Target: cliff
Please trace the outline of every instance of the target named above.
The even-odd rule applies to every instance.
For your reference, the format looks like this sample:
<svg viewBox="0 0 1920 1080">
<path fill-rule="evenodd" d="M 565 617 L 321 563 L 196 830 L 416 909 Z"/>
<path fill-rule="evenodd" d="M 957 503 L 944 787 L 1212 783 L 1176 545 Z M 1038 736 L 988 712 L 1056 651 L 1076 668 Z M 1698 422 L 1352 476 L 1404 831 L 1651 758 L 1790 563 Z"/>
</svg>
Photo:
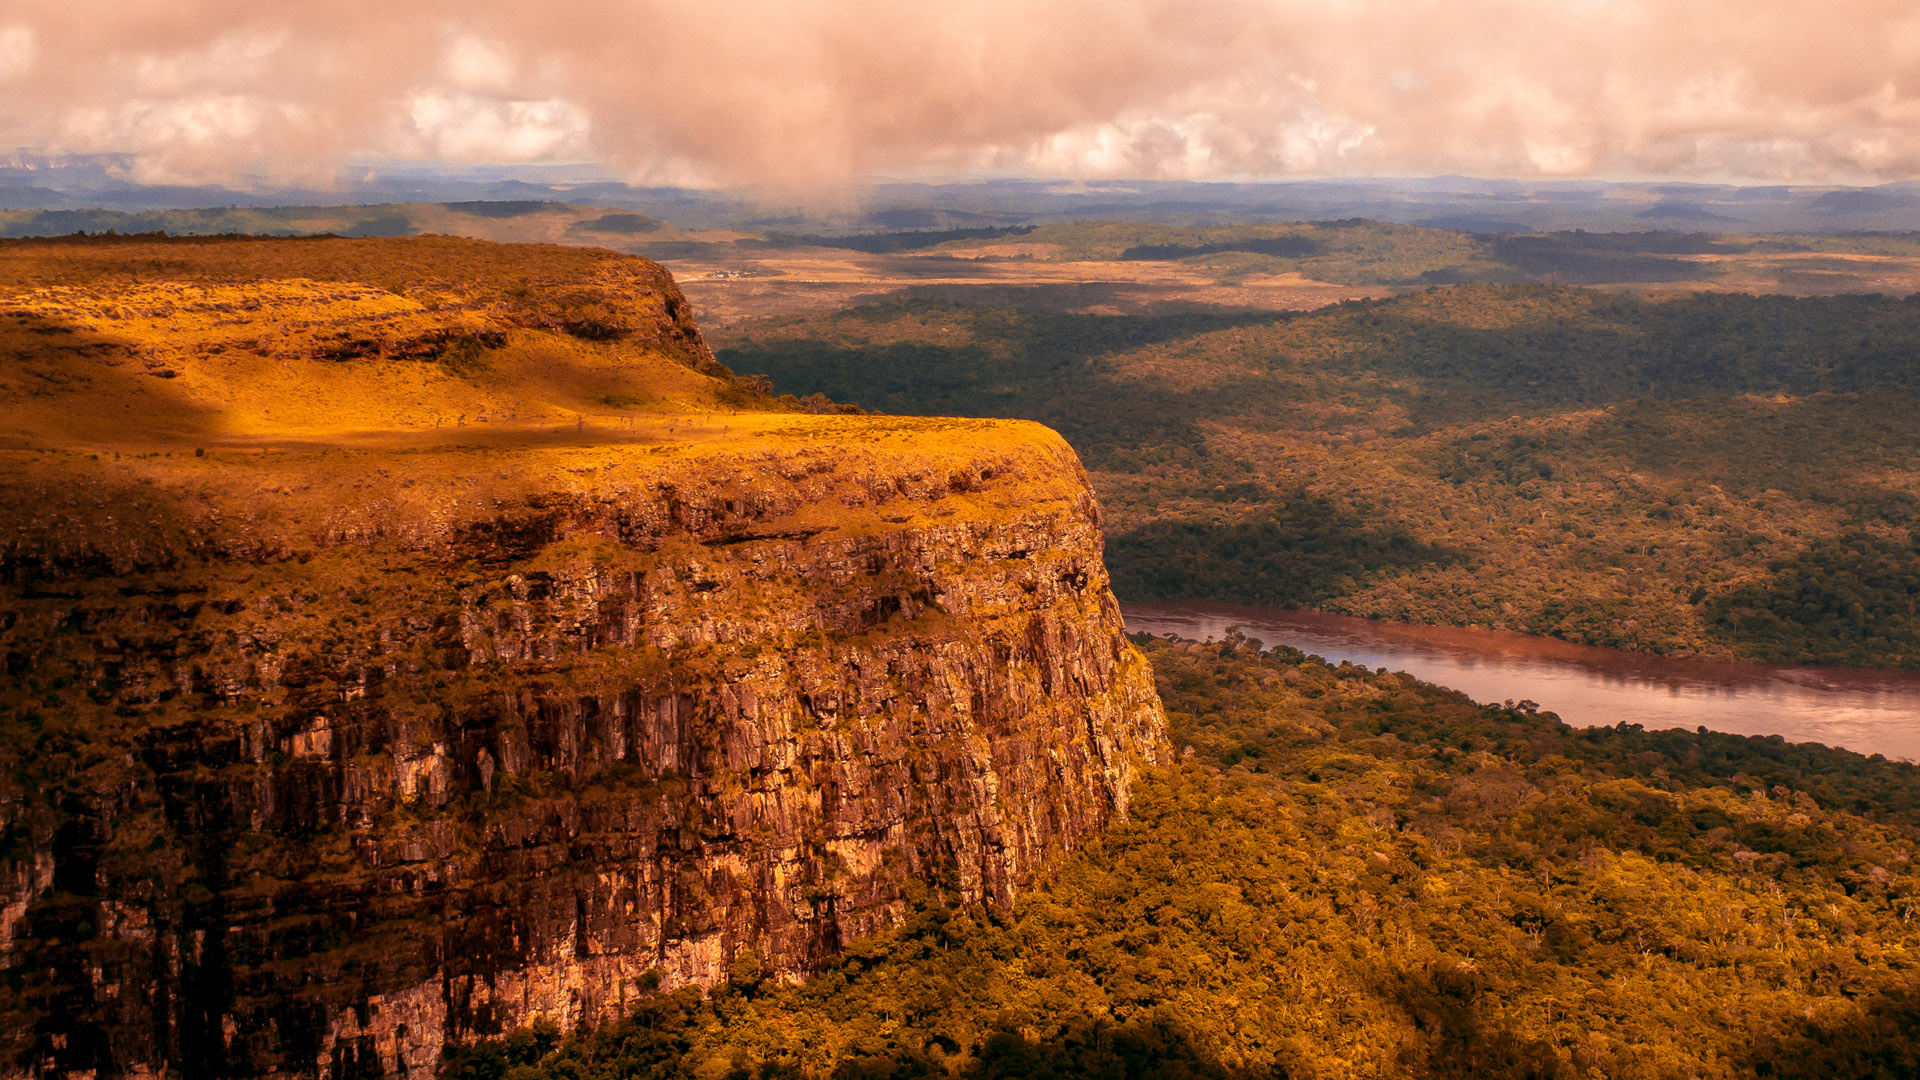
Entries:
<svg viewBox="0 0 1920 1080">
<path fill-rule="evenodd" d="M 713 362 L 670 279 L 653 264 L 600 252 L 428 240 L 42 243 L 0 245 L 0 426 L 0 652 L 8 671 L 1 703 L 0 1020 L 9 1073 L 430 1074 L 444 1041 L 503 1032 L 543 1017 L 568 1026 L 612 1014 L 637 994 L 747 971 L 794 977 L 899 914 L 909 881 L 998 905 L 1125 808 L 1132 764 L 1164 753 L 1164 721 L 1144 662 L 1126 642 L 1100 560 L 1099 515 L 1071 449 L 1036 424 L 794 414 L 756 399 Z"/>
</svg>

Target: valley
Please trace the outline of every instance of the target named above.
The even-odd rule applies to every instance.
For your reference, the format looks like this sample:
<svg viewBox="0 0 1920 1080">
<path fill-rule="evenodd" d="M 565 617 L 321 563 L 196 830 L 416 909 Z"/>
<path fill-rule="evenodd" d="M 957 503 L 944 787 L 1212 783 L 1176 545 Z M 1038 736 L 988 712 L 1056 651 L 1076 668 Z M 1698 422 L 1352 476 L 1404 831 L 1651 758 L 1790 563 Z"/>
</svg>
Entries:
<svg viewBox="0 0 1920 1080">
<path fill-rule="evenodd" d="M 1294 649 L 1337 666 L 1344 663 L 1399 672 L 1459 691 L 1478 701 L 1531 701 L 1576 729 L 1636 725 L 1649 730 L 1698 729 L 1820 745 L 1904 761 L 1920 761 L 1920 673 L 1879 669 L 1764 665 L 1663 657 L 1505 631 L 1408 624 L 1315 612 L 1178 600 L 1170 603 L 1127 603 L 1123 609 L 1129 633 L 1218 642 L 1237 632 L 1251 641 Z"/>
<path fill-rule="evenodd" d="M 452 235 L 497 241 L 602 247 L 659 261 L 672 270 L 709 330 L 769 317 L 823 314 L 876 301 L 928 297 L 965 303 L 1114 315 L 1228 308 L 1281 311 L 1316 308 L 1345 299 L 1383 298 L 1437 284 L 1528 282 L 1583 285 L 1633 293 L 1722 292 L 1822 295 L 1920 292 L 1920 242 L 1911 233 L 1749 234 L 1734 232 L 1487 232 L 1357 219 L 1261 224 L 1220 224 L 1218 212 L 1196 214 L 1196 223 L 1043 219 L 1034 224 L 848 233 L 828 217 L 798 216 L 777 227 L 711 219 L 683 227 L 620 206 L 504 198 L 492 201 L 180 210 L 0 210 L 0 237 L 55 236 L 76 233 L 385 237 Z"/>
<path fill-rule="evenodd" d="M 1568 715 L 1273 646 L 1209 622 L 1200 642 L 1124 634 L 1121 601 L 1226 601 L 1532 634 L 1674 658 L 1916 668 L 1915 306 L 1885 295 L 1787 295 L 1786 264 L 1867 244 L 1857 237 L 1683 259 L 1654 239 L 1547 238 L 1558 270 L 1511 243 L 1407 227 L 1047 227 L 928 238 L 714 236 L 583 207 L 509 206 L 290 211 L 249 227 L 500 232 L 516 245 L 450 238 L 81 237 L 3 243 L 0 535 L 5 938 L 0 1012 L 14 1073 L 188 1071 L 536 1080 L 551 1076 L 1898 1076 L 1912 1064 L 1920 768 L 1808 742 Z M 1898 283 L 1901 237 L 1859 261 Z M 594 246 L 606 231 L 672 268 Z"/>
<path fill-rule="evenodd" d="M 686 991 L 647 1000 L 627 1019 L 587 1034 L 532 1030 L 452 1057 L 455 1077 L 950 1076 L 1413 1077 L 1897 1077 L 1920 1063 L 1920 1010 L 1909 953 L 1920 941 L 1915 841 L 1920 812 L 1920 768 L 1807 746 L 1688 731 L 1571 730 L 1542 713 L 1482 704 L 1400 674 L 1321 664 L 1283 647 L 1259 653 L 1240 635 L 1210 645 L 1140 639 L 1169 712 L 1176 762 L 1144 771 L 1130 816 L 1008 912 L 920 902 L 906 920 L 799 987 L 743 971 L 708 996 Z"/>
<path fill-rule="evenodd" d="M 775 392 L 858 404 L 888 413 L 1032 418 L 1059 428 L 1087 460 L 1109 517 L 1110 560 L 1125 600 L 1204 599 L 1306 608 L 1402 621 L 1515 630 L 1671 656 L 1889 667 L 1920 666 L 1911 575 L 1912 417 L 1909 355 L 1920 329 L 1900 296 L 1920 288 L 1920 249 L 1909 235 L 1758 236 L 1660 233 L 1481 234 L 1364 222 L 1228 226 L 1092 222 L 841 236 L 676 227 L 632 212 L 559 203 L 501 202 L 219 211 L 11 211 L 0 231 L 89 223 L 123 229 L 464 233 L 502 240 L 604 245 L 664 259 L 729 368 L 770 376 Z M 649 423 L 646 405 L 600 391 L 551 414 L 556 423 L 621 432 Z M 476 402 L 419 420 L 444 424 L 505 415 Z"/>
<path fill-rule="evenodd" d="M 373 5 L 21 0 L 0 22 L 0 1080 L 1917 1080 L 1920 1057 L 1920 25 L 1910 5 L 1151 0 L 1007 4 L 477 2 Z"/>
<path fill-rule="evenodd" d="M 1467 284 L 1295 313 L 1224 311 L 1105 317 L 924 299 L 873 303 L 828 316 L 768 320 L 715 335 L 722 361 L 740 371 L 769 373 L 777 390 L 805 387 L 891 413 L 1032 417 L 1059 428 L 1085 457 L 1109 515 L 1108 559 L 1123 600 L 1199 599 L 1319 610 L 1408 622 L 1515 630 L 1664 655 L 1858 666 L 1920 667 L 1911 462 L 1920 448 L 1912 357 L 1920 343 L 1920 306 L 1893 297 L 1637 296 L 1567 286 Z"/>
</svg>

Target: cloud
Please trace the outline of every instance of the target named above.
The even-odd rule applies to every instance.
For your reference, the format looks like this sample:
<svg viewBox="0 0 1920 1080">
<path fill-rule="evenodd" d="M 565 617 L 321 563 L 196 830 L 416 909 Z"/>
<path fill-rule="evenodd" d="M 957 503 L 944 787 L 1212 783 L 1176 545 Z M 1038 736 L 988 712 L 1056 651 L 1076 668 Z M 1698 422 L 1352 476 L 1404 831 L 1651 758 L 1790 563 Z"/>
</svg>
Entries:
<svg viewBox="0 0 1920 1080">
<path fill-rule="evenodd" d="M 588 150 L 589 121 L 581 110 L 562 100 L 527 101 L 493 99 L 481 96 L 433 91 L 415 95 L 409 102 L 408 118 L 416 138 L 400 145 L 420 156 L 453 162 L 482 163 L 520 162 L 579 157 Z"/>
<path fill-rule="evenodd" d="M 716 0 L 695 6 L 654 0 L 459 1 L 288 0 L 273 5 L 223 0 L 15 0 L 0 34 L 0 148 L 133 153 L 145 171 L 170 177 L 325 176 L 356 154 L 463 161 L 598 160 L 637 178 L 818 189 L 861 175 L 960 175 L 986 170 L 1084 178 L 1207 178 L 1460 173 L 1509 176 L 1850 181 L 1920 177 L 1920 12 L 1904 1 L 1842 0 L 1822 6 L 1762 0 L 1190 0 L 978 0 L 966 5 L 905 4 L 892 0 Z"/>
<path fill-rule="evenodd" d="M 0 29 L 0 83 L 21 77 L 31 71 L 36 57 L 36 43 L 34 31 L 28 26 L 8 26 Z"/>
</svg>

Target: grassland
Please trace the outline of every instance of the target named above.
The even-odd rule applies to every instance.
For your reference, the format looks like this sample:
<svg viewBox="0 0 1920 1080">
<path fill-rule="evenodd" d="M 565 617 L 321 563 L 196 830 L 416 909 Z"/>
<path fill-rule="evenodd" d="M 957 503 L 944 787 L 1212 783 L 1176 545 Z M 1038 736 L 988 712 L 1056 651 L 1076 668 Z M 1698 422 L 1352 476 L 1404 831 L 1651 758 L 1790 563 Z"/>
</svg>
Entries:
<svg viewBox="0 0 1920 1080">
<path fill-rule="evenodd" d="M 623 209 L 552 202 L 491 202 L 153 211 L 0 211 L 0 236 L 118 233 L 386 236 L 452 235 L 506 242 L 596 246 L 657 260 L 673 269 L 705 327 L 717 328 L 771 316 L 818 315 L 883 299 L 927 297 L 967 303 L 1114 315 L 1220 308 L 1286 311 L 1458 282 L 1583 284 L 1623 291 L 1687 289 L 1792 294 L 1920 291 L 1920 240 L 1910 234 L 1767 236 L 1661 233 L 1485 234 L 1354 220 L 1266 225 L 1177 226 L 1127 221 L 831 236 L 761 230 L 685 229 Z"/>
<path fill-rule="evenodd" d="M 1753 236 L 1656 232 L 1614 233 L 1475 234 L 1452 230 L 1353 220 L 1272 225 L 1177 226 L 1146 223 L 1079 223 L 1041 226 L 1011 237 L 963 237 L 941 243 L 928 251 L 961 257 L 1083 263 L 1126 261 L 1184 264 L 1235 281 L 1265 274 L 1293 274 L 1334 284 L 1409 287 L 1462 282 L 1515 283 L 1526 281 L 1630 287 L 1678 283 L 1747 291 L 1807 292 L 1912 290 L 1920 239 L 1910 234 Z"/>
<path fill-rule="evenodd" d="M 949 461 L 1002 453 L 1012 460 L 1059 453 L 1058 438 L 1032 423 L 851 416 L 822 399 L 774 398 L 716 364 L 670 277 L 655 264 L 602 250 L 426 239 L 83 238 L 0 242 L 0 503 L 7 524 L 0 553 L 10 579 L 60 560 L 152 568 L 207 546 L 260 544 L 295 555 L 306 535 L 406 536 L 487 518 L 499 506 L 655 483 L 752 476 L 826 454 L 869 463 L 870 472 L 942 474 Z M 873 523 L 850 519 L 807 527 L 861 529 Z"/>
</svg>

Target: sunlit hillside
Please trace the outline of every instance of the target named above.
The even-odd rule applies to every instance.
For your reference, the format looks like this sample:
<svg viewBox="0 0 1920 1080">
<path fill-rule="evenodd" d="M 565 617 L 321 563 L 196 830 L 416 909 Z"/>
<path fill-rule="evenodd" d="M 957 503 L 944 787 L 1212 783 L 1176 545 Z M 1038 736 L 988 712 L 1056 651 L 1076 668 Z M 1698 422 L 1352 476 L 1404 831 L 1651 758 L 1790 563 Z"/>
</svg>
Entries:
<svg viewBox="0 0 1920 1080">
<path fill-rule="evenodd" d="M 822 397 L 776 399 L 715 363 L 671 277 L 656 264 L 602 250 L 426 239 L 177 240 L 94 238 L 0 242 L 0 459 L 6 466 L 0 501 L 12 523 L 10 559 L 66 558 L 143 565 L 152 553 L 191 547 L 198 536 L 274 521 L 323 530 L 444 529 L 496 505 L 564 487 L 587 491 L 697 467 L 746 492 L 756 475 L 728 463 L 787 453 L 911 461 L 916 469 L 1038 447 L 1055 454 L 1058 439 L 1036 425 L 851 416 Z"/>
<path fill-rule="evenodd" d="M 1916 387 L 1920 302 L 1881 296 L 1791 298 L 1690 293 L 1648 298 L 1560 286 L 1462 285 L 1290 314 L 1215 310 L 1110 317 L 922 299 L 869 304 L 827 316 L 764 320 L 718 333 L 721 358 L 741 371 L 770 373 L 781 390 L 824 393 L 893 413 L 1032 417 L 1058 427 L 1087 459 L 1109 515 L 1109 558 L 1122 599 L 1200 598 L 1532 632 L 1625 649 L 1786 662 L 1920 667 Z"/>
</svg>

